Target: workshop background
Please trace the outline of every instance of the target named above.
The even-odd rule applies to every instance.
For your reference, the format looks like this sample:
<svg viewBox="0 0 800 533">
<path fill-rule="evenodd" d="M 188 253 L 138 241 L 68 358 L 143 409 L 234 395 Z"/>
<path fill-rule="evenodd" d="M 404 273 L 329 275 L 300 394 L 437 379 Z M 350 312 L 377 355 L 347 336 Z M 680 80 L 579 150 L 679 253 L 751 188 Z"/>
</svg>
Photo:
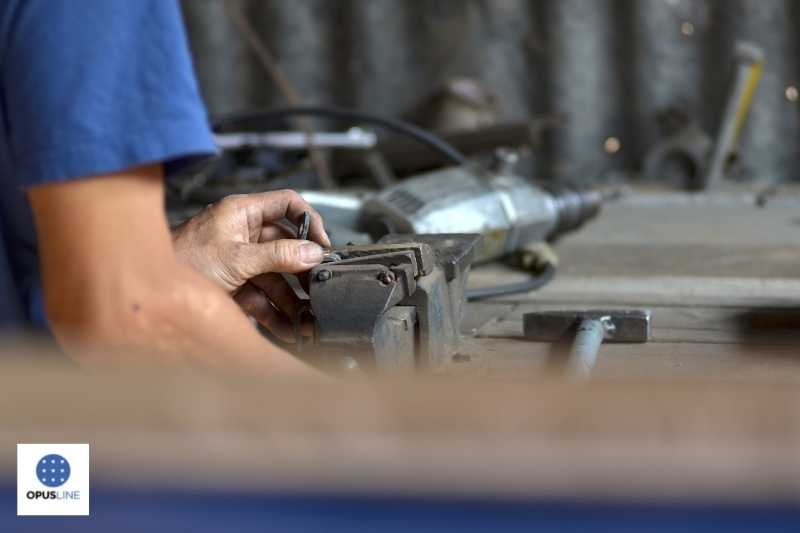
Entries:
<svg viewBox="0 0 800 533">
<path fill-rule="evenodd" d="M 796 0 L 182 0 L 201 88 L 213 119 L 223 157 L 167 181 L 167 214 L 175 224 L 227 194 L 283 187 L 299 189 L 323 214 L 334 245 L 328 260 L 307 277 L 316 336 L 282 346 L 312 363 L 334 362 L 331 382 L 297 381 L 224 364 L 214 368 L 125 366 L 77 372 L 73 364 L 0 343 L 0 488 L 0 531 L 181 531 L 325 531 L 649 531 L 800 532 L 800 188 L 797 183 L 800 85 L 800 3 Z M 91 442 L 91 521 L 52 517 L 14 522 L 15 444 L 28 442 Z M 293 120 L 239 112 L 301 105 L 338 106 L 372 114 L 371 120 Z M 679 181 L 686 157 L 709 161 L 713 144 L 723 156 L 739 151 L 730 171 L 707 183 Z M 373 247 L 362 221 L 405 223 L 398 248 Z M 675 168 L 659 176 L 647 171 L 649 156 L 673 145 L 683 149 Z M 433 141 L 415 129 L 393 128 L 374 115 L 406 119 L 440 134 Z M 747 116 L 738 142 L 719 142 L 720 125 Z M 748 112 L 725 113 L 750 97 L 730 98 L 736 79 L 755 96 Z M 764 58 L 737 69 L 737 44 L 744 42 Z M 451 234 L 481 232 L 491 246 L 473 251 L 474 237 Z M 350 142 L 319 148 L 320 131 Z M 430 212 L 446 227 L 426 231 Z M 300 220 L 295 235 L 306 239 L 308 226 Z M 410 290 L 416 300 L 395 298 Z"/>
<path fill-rule="evenodd" d="M 739 179 L 796 180 L 800 161 L 798 108 L 800 3 L 790 0 L 447 0 L 436 1 L 350 0 L 242 0 L 236 1 L 305 103 L 335 104 L 425 122 L 425 109 L 455 78 L 477 79 L 484 91 L 466 95 L 486 112 L 485 121 L 504 122 L 566 114 L 566 123 L 549 132 L 539 155 L 543 177 L 568 178 L 575 181 L 616 178 L 640 171 L 645 153 L 663 137 L 665 118 L 677 114 L 696 122 L 712 139 L 716 134 L 733 75 L 735 42 L 744 39 L 760 46 L 765 56 L 764 73 L 741 139 Z M 183 6 L 202 90 L 212 114 L 287 104 L 285 98 L 226 14 L 222 0 L 189 0 Z"/>
</svg>

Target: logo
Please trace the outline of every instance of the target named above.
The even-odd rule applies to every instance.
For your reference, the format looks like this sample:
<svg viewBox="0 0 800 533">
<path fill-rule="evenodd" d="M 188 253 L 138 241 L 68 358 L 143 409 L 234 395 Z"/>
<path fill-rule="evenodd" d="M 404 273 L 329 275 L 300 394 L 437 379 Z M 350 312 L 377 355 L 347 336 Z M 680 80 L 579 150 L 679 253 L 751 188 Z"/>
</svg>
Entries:
<svg viewBox="0 0 800 533">
<path fill-rule="evenodd" d="M 21 516 L 30 515 L 48 515 L 52 516 L 89 515 L 89 444 L 17 444 L 17 514 Z"/>
<path fill-rule="evenodd" d="M 43 484 L 49 487 L 59 487 L 65 483 L 69 479 L 70 473 L 70 464 L 63 456 L 56 454 L 49 454 L 42 458 L 37 466 L 37 476 Z"/>
</svg>

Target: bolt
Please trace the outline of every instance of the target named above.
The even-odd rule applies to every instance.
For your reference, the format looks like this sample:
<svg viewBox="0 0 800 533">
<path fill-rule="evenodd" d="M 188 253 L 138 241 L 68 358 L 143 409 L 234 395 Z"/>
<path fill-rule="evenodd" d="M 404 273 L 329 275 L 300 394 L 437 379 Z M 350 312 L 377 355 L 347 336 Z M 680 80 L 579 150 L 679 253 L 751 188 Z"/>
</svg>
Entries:
<svg viewBox="0 0 800 533">
<path fill-rule="evenodd" d="M 331 271 L 327 270 L 321 270 L 317 273 L 316 277 L 318 281 L 323 282 L 327 281 L 327 280 L 331 279 L 332 275 Z"/>
<path fill-rule="evenodd" d="M 396 279 L 394 274 L 389 271 L 382 271 L 378 276 L 379 282 L 383 285 L 389 285 L 395 283 Z"/>
</svg>

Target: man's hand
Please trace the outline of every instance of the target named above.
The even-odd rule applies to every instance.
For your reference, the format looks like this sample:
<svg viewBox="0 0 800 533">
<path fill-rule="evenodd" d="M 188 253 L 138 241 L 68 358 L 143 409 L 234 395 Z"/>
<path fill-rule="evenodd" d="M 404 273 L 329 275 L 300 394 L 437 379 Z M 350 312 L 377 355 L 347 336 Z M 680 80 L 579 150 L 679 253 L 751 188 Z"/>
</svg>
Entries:
<svg viewBox="0 0 800 533">
<path fill-rule="evenodd" d="M 290 190 L 230 196 L 210 206 L 173 230 L 173 244 L 178 258 L 191 266 L 229 293 L 234 293 L 249 280 L 265 273 L 296 273 L 308 270 L 322 261 L 323 246 L 330 246 L 321 218 L 299 194 Z M 308 241 L 295 240 L 289 229 L 280 223 L 284 218 L 293 222 L 301 221 L 304 211 L 312 215 Z"/>
<path fill-rule="evenodd" d="M 299 194 L 290 190 L 230 196 L 211 206 L 173 230 L 173 243 L 178 258 L 198 271 L 215 284 L 232 294 L 245 312 L 284 340 L 294 339 L 293 327 L 288 317 L 296 316 L 297 302 L 294 292 L 279 273 L 297 273 L 306 271 L 322 261 L 323 246 L 330 246 L 321 218 Z M 285 219 L 298 223 L 306 211 L 312 216 L 308 241 L 295 240 L 292 232 L 280 222 Z"/>
</svg>

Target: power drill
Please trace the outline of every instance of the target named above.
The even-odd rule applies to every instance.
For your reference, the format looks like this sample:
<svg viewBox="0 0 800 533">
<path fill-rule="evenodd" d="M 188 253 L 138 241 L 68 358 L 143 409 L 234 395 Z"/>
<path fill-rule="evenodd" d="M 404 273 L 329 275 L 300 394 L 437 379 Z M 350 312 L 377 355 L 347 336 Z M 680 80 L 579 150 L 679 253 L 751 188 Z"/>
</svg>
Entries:
<svg viewBox="0 0 800 533">
<path fill-rule="evenodd" d="M 476 233 L 483 235 L 483 243 L 475 254 L 475 261 L 489 261 L 515 252 L 530 243 L 553 240 L 566 232 L 579 228 L 583 223 L 597 215 L 606 196 L 600 191 L 585 191 L 564 187 L 556 189 L 539 187 L 506 168 L 495 168 L 492 172 L 470 164 L 437 170 L 408 179 L 367 200 L 362 210 L 361 227 L 375 239 L 391 233 L 414 234 Z"/>
</svg>

